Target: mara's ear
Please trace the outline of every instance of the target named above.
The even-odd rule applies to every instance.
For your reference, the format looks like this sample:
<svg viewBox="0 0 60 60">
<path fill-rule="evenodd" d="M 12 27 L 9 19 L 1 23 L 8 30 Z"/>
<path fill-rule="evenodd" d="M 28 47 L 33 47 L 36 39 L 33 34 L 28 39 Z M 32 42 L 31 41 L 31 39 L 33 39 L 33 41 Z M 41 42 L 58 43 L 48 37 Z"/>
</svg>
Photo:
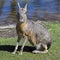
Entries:
<svg viewBox="0 0 60 60">
<path fill-rule="evenodd" d="M 20 13 L 21 8 L 19 2 L 17 3 L 18 5 L 18 9 Z"/>
<path fill-rule="evenodd" d="M 27 3 L 24 8 L 24 12 L 27 12 Z"/>
</svg>

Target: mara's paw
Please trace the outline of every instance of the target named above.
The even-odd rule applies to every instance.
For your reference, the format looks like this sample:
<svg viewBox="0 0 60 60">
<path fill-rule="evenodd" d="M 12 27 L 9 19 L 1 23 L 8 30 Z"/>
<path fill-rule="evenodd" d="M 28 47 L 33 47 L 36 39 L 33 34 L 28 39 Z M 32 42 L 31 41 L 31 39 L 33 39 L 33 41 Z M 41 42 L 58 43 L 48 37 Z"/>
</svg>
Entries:
<svg viewBox="0 0 60 60">
<path fill-rule="evenodd" d="M 15 54 L 15 52 L 12 52 L 12 54 Z"/>
<path fill-rule="evenodd" d="M 47 50 L 43 51 L 33 50 L 35 51 L 31 51 L 36 54 L 39 53 L 47 53 L 49 51 Z"/>
<path fill-rule="evenodd" d="M 40 53 L 48 53 L 48 50 L 44 50 L 46 51 L 40 51 Z"/>
<path fill-rule="evenodd" d="M 36 54 L 41 52 L 37 50 L 33 50 L 35 51 L 32 51 L 32 53 Z"/>
<path fill-rule="evenodd" d="M 22 55 L 22 51 L 21 52 L 20 50 L 19 55 Z"/>
</svg>

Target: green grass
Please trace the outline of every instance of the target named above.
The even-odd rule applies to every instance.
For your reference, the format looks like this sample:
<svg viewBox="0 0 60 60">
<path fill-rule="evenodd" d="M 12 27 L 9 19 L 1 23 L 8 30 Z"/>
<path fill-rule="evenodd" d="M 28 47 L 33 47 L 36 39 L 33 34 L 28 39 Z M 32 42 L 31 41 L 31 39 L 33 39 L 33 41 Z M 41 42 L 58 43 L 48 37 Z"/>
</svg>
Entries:
<svg viewBox="0 0 60 60">
<path fill-rule="evenodd" d="M 17 54 L 17 53 L 14 55 L 10 51 L 8 51 L 8 47 L 7 47 L 7 50 L 5 48 L 3 48 L 4 45 L 6 47 L 6 46 L 15 46 L 16 40 L 17 38 L 0 38 L 0 47 L 1 47 L 0 49 L 0 60 L 60 60 L 60 23 L 49 22 L 46 26 L 48 28 L 48 30 L 50 33 L 51 34 L 51 38 L 52 38 L 52 45 L 51 48 L 49 49 L 49 52 L 45 54 L 34 54 L 29 52 L 23 52 L 23 55 L 20 56 L 20 55 Z M 29 42 L 26 45 L 30 45 L 31 46 Z M 22 44 L 22 41 L 21 41 L 21 44 Z M 20 44 L 19 45 L 20 45 Z M 2 46 L 2 47 L 1 46 Z M 10 48 L 11 48 L 11 47 Z M 2 48 L 2 49 L 1 49 Z"/>
</svg>

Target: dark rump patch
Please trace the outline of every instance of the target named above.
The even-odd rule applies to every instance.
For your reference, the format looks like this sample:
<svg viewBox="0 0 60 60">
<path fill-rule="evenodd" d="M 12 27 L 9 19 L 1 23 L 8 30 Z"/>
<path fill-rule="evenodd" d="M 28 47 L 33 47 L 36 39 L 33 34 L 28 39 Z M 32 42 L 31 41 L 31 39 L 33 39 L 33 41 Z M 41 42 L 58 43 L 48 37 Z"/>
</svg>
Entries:
<svg viewBox="0 0 60 60">
<path fill-rule="evenodd" d="M 47 45 L 47 49 L 49 49 L 51 45 L 51 43 L 50 41 Z"/>
</svg>

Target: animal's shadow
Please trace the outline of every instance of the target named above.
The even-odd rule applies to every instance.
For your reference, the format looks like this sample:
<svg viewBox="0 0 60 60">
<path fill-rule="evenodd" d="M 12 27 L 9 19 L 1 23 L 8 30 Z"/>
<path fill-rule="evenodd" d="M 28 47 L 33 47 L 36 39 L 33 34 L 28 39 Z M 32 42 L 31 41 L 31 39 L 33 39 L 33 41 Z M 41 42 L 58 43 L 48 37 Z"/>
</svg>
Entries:
<svg viewBox="0 0 60 60">
<path fill-rule="evenodd" d="M 8 45 L 0 45 L 0 51 L 4 51 L 13 52 L 15 47 L 16 46 Z M 25 46 L 24 48 L 24 52 L 31 52 L 36 49 L 34 48 L 36 47 L 29 46 Z M 19 52 L 21 47 L 21 46 L 19 46 L 18 49 Z"/>
</svg>

